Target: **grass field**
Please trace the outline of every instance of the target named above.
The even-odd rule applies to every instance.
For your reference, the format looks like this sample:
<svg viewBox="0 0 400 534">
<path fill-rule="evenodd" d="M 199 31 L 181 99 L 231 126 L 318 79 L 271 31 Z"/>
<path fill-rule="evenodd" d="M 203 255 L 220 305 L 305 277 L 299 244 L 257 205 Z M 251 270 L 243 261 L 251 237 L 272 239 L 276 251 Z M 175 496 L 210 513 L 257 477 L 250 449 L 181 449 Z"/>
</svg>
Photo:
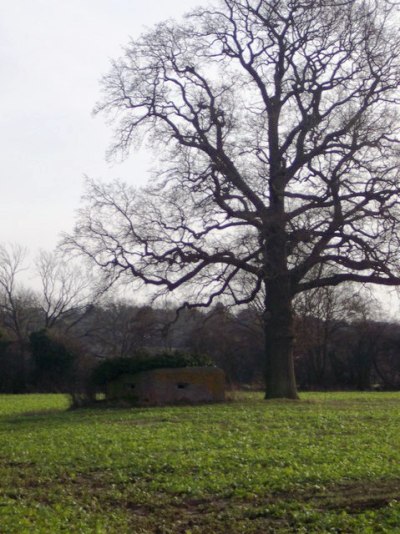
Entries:
<svg viewBox="0 0 400 534">
<path fill-rule="evenodd" d="M 67 411 L 68 401 L 64 396 L 50 395 L 0 396 L 0 533 L 153 533 L 158 534 L 312 532 L 336 532 L 351 533 L 400 532 L 400 393 L 304 393 L 300 402 L 263 401 L 261 394 L 240 394 L 232 402 L 216 405 L 137 409 L 89 409 Z"/>
</svg>

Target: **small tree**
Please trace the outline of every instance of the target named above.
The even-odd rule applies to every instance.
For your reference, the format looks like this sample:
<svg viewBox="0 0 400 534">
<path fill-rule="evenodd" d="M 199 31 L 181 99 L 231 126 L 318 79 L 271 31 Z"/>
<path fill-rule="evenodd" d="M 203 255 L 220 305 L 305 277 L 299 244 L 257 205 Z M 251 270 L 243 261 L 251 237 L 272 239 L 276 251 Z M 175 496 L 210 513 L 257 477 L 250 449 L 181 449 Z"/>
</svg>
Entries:
<svg viewBox="0 0 400 534">
<path fill-rule="evenodd" d="M 114 62 L 110 74 L 104 78 L 104 99 L 97 109 L 109 114 L 116 122 L 116 140 L 111 152 L 126 153 L 144 138 L 163 155 L 160 170 L 150 186 L 141 192 L 117 183 L 105 186 L 89 183 L 85 206 L 69 244 L 81 250 L 112 276 L 129 276 L 168 292 L 181 288 L 185 306 L 207 306 L 223 296 L 237 304 L 249 303 L 264 288 L 265 373 L 267 397 L 297 397 L 293 361 L 293 296 L 304 291 L 349 281 L 393 285 L 400 284 L 398 127 L 399 41 L 395 3 L 388 0 L 220 0 L 214 7 L 197 9 L 181 24 L 165 22 L 127 46 L 123 58 Z"/>
</svg>

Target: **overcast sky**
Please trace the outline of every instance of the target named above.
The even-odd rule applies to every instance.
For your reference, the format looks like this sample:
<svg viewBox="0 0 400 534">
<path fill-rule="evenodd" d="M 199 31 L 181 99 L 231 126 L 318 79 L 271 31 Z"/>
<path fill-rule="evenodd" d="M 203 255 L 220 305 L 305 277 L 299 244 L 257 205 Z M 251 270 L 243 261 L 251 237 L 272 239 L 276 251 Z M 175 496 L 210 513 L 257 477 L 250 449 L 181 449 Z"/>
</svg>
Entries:
<svg viewBox="0 0 400 534">
<path fill-rule="evenodd" d="M 105 160 L 105 152 L 111 138 L 111 132 L 101 116 L 93 117 L 91 112 L 99 96 L 99 78 L 108 71 L 110 59 L 121 55 L 121 47 L 129 41 L 129 36 L 136 37 L 147 27 L 167 18 L 179 18 L 182 14 L 198 4 L 200 0 L 152 0 L 148 2 L 135 0 L 0 0 L 0 62 L 1 66 L 0 133 L 1 169 L 0 186 L 0 242 L 18 242 L 34 252 L 39 248 L 51 249 L 57 244 L 60 232 L 71 230 L 83 187 L 83 176 L 108 179 L 117 177 L 138 183 L 144 180 L 149 166 L 144 157 L 132 154 L 126 163 L 110 165 Z"/>
</svg>

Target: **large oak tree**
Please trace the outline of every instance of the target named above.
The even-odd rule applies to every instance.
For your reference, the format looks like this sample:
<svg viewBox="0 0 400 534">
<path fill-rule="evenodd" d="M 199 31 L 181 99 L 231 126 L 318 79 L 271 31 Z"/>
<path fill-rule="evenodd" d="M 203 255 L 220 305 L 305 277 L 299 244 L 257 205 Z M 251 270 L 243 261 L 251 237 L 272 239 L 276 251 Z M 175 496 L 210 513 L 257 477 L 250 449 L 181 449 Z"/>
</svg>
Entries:
<svg viewBox="0 0 400 534">
<path fill-rule="evenodd" d="M 149 186 L 139 191 L 120 183 L 106 185 L 90 182 L 85 205 L 69 243 L 90 256 L 110 275 L 133 277 L 167 292 L 177 290 L 186 305 L 206 306 L 223 295 L 239 305 L 263 293 L 266 354 L 266 397 L 297 397 L 293 365 L 293 297 L 301 291 L 348 282 L 399 285 L 399 176 L 398 159 L 399 45 L 396 4 L 383 0 L 222 0 L 213 7 L 200 8 L 188 15 L 182 24 L 167 21 L 127 45 L 123 57 L 113 63 L 110 73 L 104 79 L 104 99 L 97 107 L 115 123 L 115 143 L 110 152 L 125 154 L 144 139 L 154 150 L 159 162 Z"/>
</svg>

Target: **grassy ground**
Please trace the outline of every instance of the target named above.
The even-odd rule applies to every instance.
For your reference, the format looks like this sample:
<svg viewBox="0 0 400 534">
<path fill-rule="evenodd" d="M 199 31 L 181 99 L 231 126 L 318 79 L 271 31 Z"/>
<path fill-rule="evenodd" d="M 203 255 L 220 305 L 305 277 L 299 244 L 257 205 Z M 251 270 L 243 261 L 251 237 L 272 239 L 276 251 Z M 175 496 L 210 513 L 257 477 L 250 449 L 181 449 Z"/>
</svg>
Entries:
<svg viewBox="0 0 400 534">
<path fill-rule="evenodd" d="M 332 394 L 304 394 L 300 402 L 263 401 L 261 394 L 239 395 L 233 402 L 217 405 L 140 409 L 90 409 L 67 411 L 68 402 L 65 397 L 52 395 L 0 396 L 0 532 L 9 534 L 38 533 L 128 533 L 181 534 L 210 533 L 336 532 L 351 533 L 400 532 L 400 393 L 336 393 Z"/>
</svg>

